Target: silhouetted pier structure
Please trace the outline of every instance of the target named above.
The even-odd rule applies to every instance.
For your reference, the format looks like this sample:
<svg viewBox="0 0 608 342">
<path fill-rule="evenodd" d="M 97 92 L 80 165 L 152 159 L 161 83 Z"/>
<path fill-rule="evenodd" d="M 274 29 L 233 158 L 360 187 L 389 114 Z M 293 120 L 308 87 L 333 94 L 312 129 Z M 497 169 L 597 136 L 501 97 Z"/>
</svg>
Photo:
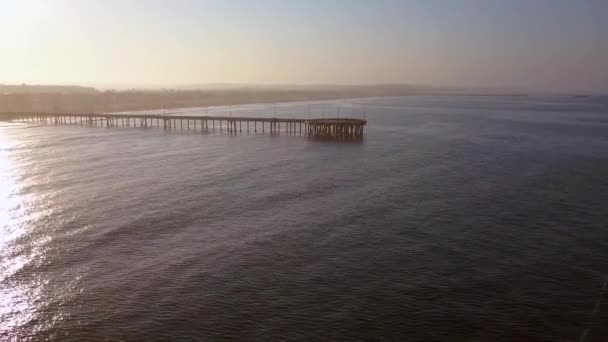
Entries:
<svg viewBox="0 0 608 342">
<path fill-rule="evenodd" d="M 141 114 L 95 114 L 51 113 L 11 113 L 9 114 L 0 114 L 0 119 L 16 122 L 35 122 L 47 124 L 65 124 L 109 127 L 140 127 L 144 128 L 161 127 L 166 130 L 191 130 L 204 132 L 217 131 L 231 134 L 250 133 L 262 133 L 294 135 L 303 135 L 323 139 L 349 140 L 362 138 L 366 120 L 343 118 L 302 119 L 292 118 L 233 117 L 217 116 L 184 116 Z"/>
</svg>

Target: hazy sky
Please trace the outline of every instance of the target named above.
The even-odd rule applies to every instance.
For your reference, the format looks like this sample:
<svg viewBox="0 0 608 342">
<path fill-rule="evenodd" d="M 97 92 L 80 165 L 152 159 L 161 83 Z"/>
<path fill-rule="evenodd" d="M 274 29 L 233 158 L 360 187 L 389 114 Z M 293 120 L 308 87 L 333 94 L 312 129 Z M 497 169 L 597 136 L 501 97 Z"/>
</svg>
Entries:
<svg viewBox="0 0 608 342">
<path fill-rule="evenodd" d="M 44 83 L 152 85 L 170 85 L 223 82 L 234 83 L 374 83 L 397 82 L 445 85 L 519 87 L 535 90 L 563 90 L 608 92 L 608 1 L 604 0 L 299 0 L 222 0 L 214 1 L 192 0 L 0 0 L 0 83 Z"/>
</svg>

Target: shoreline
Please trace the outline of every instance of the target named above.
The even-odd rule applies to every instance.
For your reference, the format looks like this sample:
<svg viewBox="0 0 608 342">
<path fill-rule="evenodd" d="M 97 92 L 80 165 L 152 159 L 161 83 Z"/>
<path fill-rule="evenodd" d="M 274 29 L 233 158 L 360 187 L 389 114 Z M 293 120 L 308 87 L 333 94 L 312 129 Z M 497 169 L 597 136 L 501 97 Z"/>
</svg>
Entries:
<svg viewBox="0 0 608 342">
<path fill-rule="evenodd" d="M 226 99 L 212 99 L 197 101 L 174 102 L 167 105 L 157 105 L 143 104 L 139 105 L 127 104 L 114 104 L 107 110 L 99 110 L 95 108 L 84 108 L 72 110 L 67 110 L 55 107 L 55 110 L 41 108 L 36 110 L 8 110 L 2 106 L 2 101 L 0 101 L 0 121 L 5 115 L 16 113 L 98 113 L 117 114 L 134 113 L 150 111 L 172 111 L 175 113 L 196 109 L 208 111 L 223 111 L 230 107 L 270 105 L 286 104 L 291 105 L 314 103 L 320 103 L 334 101 L 352 101 L 376 99 L 404 98 L 413 97 L 501 97 L 526 98 L 535 95 L 523 93 L 494 94 L 474 93 L 421 93 L 419 94 L 387 95 L 363 95 L 357 96 L 352 94 L 341 96 L 334 94 L 335 96 L 328 95 L 310 96 L 306 98 L 302 98 L 298 96 L 275 97 L 267 99 L 257 99 L 245 98 L 229 101 Z M 564 97 L 579 98 L 580 96 L 573 95 L 549 94 L 540 94 L 537 96 Z M 603 97 L 600 95 L 585 95 L 584 98 Z"/>
<path fill-rule="evenodd" d="M 37 98 L 37 94 L 0 94 L 0 114 L 19 113 L 51 113 L 55 112 L 74 113 L 120 113 L 188 109 L 194 108 L 207 109 L 220 109 L 231 106 L 289 104 L 304 104 L 312 102 L 341 101 L 391 98 L 445 96 L 470 97 L 527 97 L 529 94 L 469 94 L 459 93 L 455 94 L 443 93 L 416 94 L 380 95 L 374 94 L 297 94 L 290 96 L 273 96 L 258 98 L 245 97 L 235 98 L 220 98 L 174 101 L 162 104 L 157 101 L 149 101 L 154 103 L 101 103 L 97 102 L 91 105 L 76 105 L 70 102 L 69 98 L 77 95 L 53 94 L 53 96 L 58 98 L 59 105 L 54 101 L 42 101 Z M 8 96 L 19 97 L 19 104 L 11 104 L 10 99 L 2 98 Z M 49 94 L 42 94 L 41 97 L 49 97 Z M 77 103 L 77 98 L 72 101 Z"/>
</svg>

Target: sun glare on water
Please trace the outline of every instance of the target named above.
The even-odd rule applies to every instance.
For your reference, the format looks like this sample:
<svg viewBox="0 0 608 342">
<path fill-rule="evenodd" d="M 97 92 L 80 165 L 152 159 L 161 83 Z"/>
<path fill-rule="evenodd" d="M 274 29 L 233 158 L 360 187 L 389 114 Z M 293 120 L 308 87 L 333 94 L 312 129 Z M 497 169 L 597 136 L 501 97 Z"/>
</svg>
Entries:
<svg viewBox="0 0 608 342">
<path fill-rule="evenodd" d="M 25 239 L 28 233 L 26 209 L 27 205 L 24 197 L 19 192 L 18 177 L 19 169 L 12 159 L 12 154 L 19 147 L 17 143 L 12 141 L 7 135 L 6 127 L 0 127 L 0 339 L 4 337 L 15 337 L 14 330 L 34 320 L 36 316 L 36 302 L 40 296 L 40 284 L 34 284 L 20 280 L 17 274 L 36 258 L 40 256 L 40 248 L 28 246 L 18 242 Z"/>
</svg>

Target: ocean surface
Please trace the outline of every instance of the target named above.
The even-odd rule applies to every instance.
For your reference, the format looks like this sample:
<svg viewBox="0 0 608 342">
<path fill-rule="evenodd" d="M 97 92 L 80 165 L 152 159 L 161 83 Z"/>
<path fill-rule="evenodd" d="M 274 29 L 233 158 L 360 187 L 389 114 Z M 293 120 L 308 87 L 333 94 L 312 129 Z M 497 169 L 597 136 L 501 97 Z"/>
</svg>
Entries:
<svg viewBox="0 0 608 342">
<path fill-rule="evenodd" d="M 443 341 L 608 341 L 608 98 L 532 97 L 469 97 L 427 96 L 185 109 L 180 114 L 299 117 L 351 116 L 368 119 L 364 140 L 358 143 L 317 142 L 301 136 L 245 134 L 239 136 L 152 128 L 112 128 L 0 123 L 0 341 L 175 340 L 309 341 L 318 340 Z"/>
</svg>

